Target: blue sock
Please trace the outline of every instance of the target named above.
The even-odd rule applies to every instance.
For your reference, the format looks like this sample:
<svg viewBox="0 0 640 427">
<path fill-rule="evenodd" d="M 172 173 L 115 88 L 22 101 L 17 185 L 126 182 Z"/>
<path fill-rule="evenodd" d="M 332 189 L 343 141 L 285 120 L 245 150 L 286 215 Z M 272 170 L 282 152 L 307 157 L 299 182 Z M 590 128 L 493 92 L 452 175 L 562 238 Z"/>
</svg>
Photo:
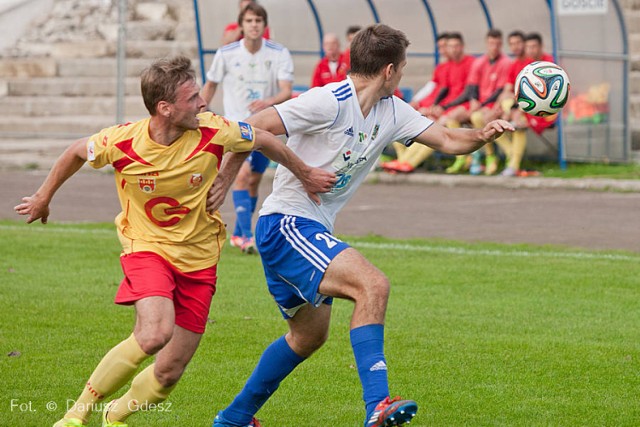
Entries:
<svg viewBox="0 0 640 427">
<path fill-rule="evenodd" d="M 234 190 L 232 194 L 236 213 L 236 230 L 233 234 L 249 238 L 253 236 L 251 228 L 252 213 L 251 208 L 251 199 L 248 190 Z M 240 234 L 235 234 L 239 226 Z"/>
<path fill-rule="evenodd" d="M 371 324 L 352 329 L 350 333 L 351 342 L 363 390 L 363 399 L 366 407 L 367 419 L 370 417 L 377 404 L 389 395 L 386 361 L 384 355 L 384 325 L 378 324 Z"/>
<path fill-rule="evenodd" d="M 231 404 L 219 414 L 225 421 L 235 425 L 243 426 L 248 425 L 255 414 L 277 389 L 281 381 L 293 371 L 298 364 L 305 360 L 291 349 L 283 336 L 271 344 L 264 352 L 256 367 L 244 387 Z"/>
<path fill-rule="evenodd" d="M 251 202 L 251 210 L 252 214 L 255 212 L 257 204 L 258 198 L 257 196 L 250 196 Z"/>
</svg>

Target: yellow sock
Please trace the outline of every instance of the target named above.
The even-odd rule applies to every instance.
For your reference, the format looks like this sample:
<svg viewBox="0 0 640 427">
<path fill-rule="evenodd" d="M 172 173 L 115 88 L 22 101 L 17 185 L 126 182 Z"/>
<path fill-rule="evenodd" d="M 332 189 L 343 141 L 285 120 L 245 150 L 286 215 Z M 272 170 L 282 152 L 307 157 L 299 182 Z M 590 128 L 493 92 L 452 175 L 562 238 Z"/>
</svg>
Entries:
<svg viewBox="0 0 640 427">
<path fill-rule="evenodd" d="M 471 114 L 470 120 L 473 127 L 477 129 L 482 129 L 485 125 L 483 114 L 481 111 L 476 111 Z"/>
<path fill-rule="evenodd" d="M 452 129 L 456 129 L 461 127 L 461 123 L 459 121 L 451 119 L 452 120 L 448 120 L 446 124 L 446 127 Z"/>
<path fill-rule="evenodd" d="M 508 159 L 511 159 L 512 155 L 512 142 L 510 137 L 505 133 L 500 137 L 495 140 L 495 142 L 500 148 Z"/>
<path fill-rule="evenodd" d="M 517 130 L 513 133 L 512 142 L 512 154 L 511 158 L 509 162 L 509 166 L 515 170 L 519 170 L 524 153 L 526 149 L 527 140 L 526 135 L 526 130 Z"/>
<path fill-rule="evenodd" d="M 392 147 L 393 147 L 396 153 L 396 156 L 397 160 L 402 161 L 402 159 L 407 150 L 407 147 L 403 144 L 399 142 L 396 141 L 392 143 Z"/>
<path fill-rule="evenodd" d="M 114 347 L 105 355 L 93 372 L 80 396 L 65 416 L 65 418 L 77 418 L 86 423 L 95 404 L 99 402 L 122 387 L 133 375 L 141 363 L 150 356 L 141 349 L 133 334 L 131 336 Z"/>
<path fill-rule="evenodd" d="M 421 164 L 432 154 L 434 150 L 429 147 L 419 143 L 414 143 L 407 149 L 403 157 L 403 161 L 409 163 L 413 168 L 417 168 Z"/>
<path fill-rule="evenodd" d="M 167 388 L 162 386 L 156 378 L 154 373 L 155 363 L 149 366 L 136 376 L 132 382 L 131 388 L 120 398 L 116 402 L 110 409 L 108 413 L 108 421 L 112 422 L 117 421 L 123 421 L 129 416 L 135 412 L 147 409 L 150 405 L 159 403 L 165 400 L 169 395 L 176 385 Z"/>
<path fill-rule="evenodd" d="M 483 149 L 486 156 L 491 156 L 495 154 L 495 151 L 493 143 L 488 143 L 484 145 Z"/>
</svg>

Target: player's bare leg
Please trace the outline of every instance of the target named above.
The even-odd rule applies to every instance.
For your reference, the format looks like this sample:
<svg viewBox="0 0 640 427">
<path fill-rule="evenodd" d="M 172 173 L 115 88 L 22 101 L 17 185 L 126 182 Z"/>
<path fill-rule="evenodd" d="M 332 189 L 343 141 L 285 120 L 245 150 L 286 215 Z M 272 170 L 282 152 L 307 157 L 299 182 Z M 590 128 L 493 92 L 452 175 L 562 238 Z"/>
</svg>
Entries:
<svg viewBox="0 0 640 427">
<path fill-rule="evenodd" d="M 384 354 L 384 323 L 390 287 L 389 282 L 385 275 L 352 247 L 340 253 L 331 261 L 319 288 L 321 294 L 353 300 L 355 304 L 351 322 L 351 342 L 363 390 L 363 398 L 366 409 L 366 427 L 374 427 L 392 425 L 400 425 L 410 421 L 417 411 L 417 404 L 410 400 L 390 399 L 387 374 L 387 366 Z"/>
<path fill-rule="evenodd" d="M 155 362 L 134 378 L 130 389 L 120 398 L 110 406 L 104 416 L 107 422 L 121 422 L 138 410 L 143 410 L 151 405 L 157 405 L 165 400 L 177 384 L 198 347 L 202 335 L 187 330 L 176 325 L 170 340 L 157 354 Z"/>
</svg>

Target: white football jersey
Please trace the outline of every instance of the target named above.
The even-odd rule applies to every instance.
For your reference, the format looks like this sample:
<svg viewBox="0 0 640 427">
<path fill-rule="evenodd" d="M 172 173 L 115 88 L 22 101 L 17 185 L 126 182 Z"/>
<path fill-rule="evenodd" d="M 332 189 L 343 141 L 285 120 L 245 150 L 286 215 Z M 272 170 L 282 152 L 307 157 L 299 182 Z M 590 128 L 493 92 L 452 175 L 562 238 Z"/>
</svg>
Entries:
<svg viewBox="0 0 640 427">
<path fill-rule="evenodd" d="M 208 80 L 218 84 L 222 82 L 224 114 L 227 118 L 235 121 L 244 120 L 251 114 L 247 107 L 253 101 L 270 97 L 276 95 L 279 91 L 278 81 L 294 81 L 294 67 L 290 52 L 284 46 L 263 38 L 261 48 L 254 55 L 246 49 L 243 39 L 224 46 L 217 51 L 212 64 L 206 76 Z"/>
<path fill-rule="evenodd" d="M 351 197 L 375 164 L 385 146 L 394 141 L 408 144 L 430 126 L 433 122 L 420 114 L 405 102 L 394 96 L 384 98 L 376 103 L 366 118 L 363 116 L 352 81 L 349 77 L 343 81 L 312 89 L 298 97 L 275 106 L 284 124 L 289 138 L 287 144 L 306 164 L 337 173 L 338 180 L 330 192 L 319 195 L 323 203 L 319 207 L 310 199 L 300 181 L 286 168 L 278 165 L 273 184 L 273 191 L 263 204 L 260 215 L 276 213 L 300 216 L 318 221 L 332 231 L 336 215 Z"/>
</svg>

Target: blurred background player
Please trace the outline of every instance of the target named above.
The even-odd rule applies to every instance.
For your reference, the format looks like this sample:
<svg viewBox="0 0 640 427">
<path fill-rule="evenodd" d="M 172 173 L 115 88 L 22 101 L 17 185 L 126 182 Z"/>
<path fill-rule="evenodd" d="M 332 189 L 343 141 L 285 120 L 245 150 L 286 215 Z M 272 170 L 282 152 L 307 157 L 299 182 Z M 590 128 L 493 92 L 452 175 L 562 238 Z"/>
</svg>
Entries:
<svg viewBox="0 0 640 427">
<path fill-rule="evenodd" d="M 333 33 L 326 33 L 323 38 L 323 46 L 324 56 L 317 64 L 314 70 L 311 83 L 311 87 L 316 87 L 323 86 L 328 83 L 341 81 L 345 79 L 347 74 L 349 65 L 344 61 L 344 57 L 340 49 L 340 43 L 337 35 Z"/>
<path fill-rule="evenodd" d="M 526 129 L 530 128 L 535 132 L 539 134 L 554 124 L 557 116 L 545 117 L 536 117 L 525 113 L 517 107 L 514 96 L 514 87 L 517 76 L 522 69 L 531 63 L 537 61 L 545 61 L 554 62 L 553 57 L 543 51 L 542 36 L 538 33 L 530 33 L 525 36 L 520 32 L 510 33 L 509 44 L 512 44 L 512 37 L 521 39 L 522 51 L 521 55 L 515 58 L 510 67 L 499 103 L 503 110 L 503 119 L 510 121 L 517 129 L 512 135 L 504 135 L 495 141 L 504 153 L 507 159 L 506 168 L 501 172 L 501 176 L 517 176 L 520 171 L 521 162 L 525 152 L 527 142 Z"/>
<path fill-rule="evenodd" d="M 355 36 L 357 32 L 361 30 L 362 27 L 357 25 L 353 25 L 348 27 L 345 35 L 346 37 L 346 45 L 345 49 L 342 54 L 343 60 L 347 67 L 347 72 L 350 68 L 350 48 L 351 42 Z"/>
<path fill-rule="evenodd" d="M 470 123 L 475 128 L 482 128 L 487 123 L 502 116 L 502 108 L 496 108 L 495 104 L 502 92 L 505 78 L 511 61 L 502 51 L 503 39 L 502 31 L 496 29 L 490 29 L 485 37 L 486 53 L 473 62 L 463 94 L 442 107 L 446 109 L 457 107 L 447 114 L 447 127 L 458 127 L 464 123 Z M 479 161 L 480 153 L 474 153 L 472 162 L 468 162 L 469 156 L 458 156 L 453 165 L 446 170 L 447 173 L 458 173 L 472 165 L 471 173 L 478 174 L 482 171 Z M 490 175 L 496 173 L 498 167 L 497 160 L 492 144 L 486 144 L 485 148 L 485 174 Z M 469 101 L 468 107 L 462 105 Z"/>
<path fill-rule="evenodd" d="M 444 46 L 442 50 L 447 61 L 438 65 L 434 71 L 434 81 L 437 85 L 433 96 L 428 97 L 418 104 L 418 112 L 443 125 L 447 124 L 446 114 L 454 107 L 444 108 L 447 104 L 460 96 L 464 91 L 467 79 L 475 59 L 473 56 L 464 54 L 464 37 L 458 32 L 452 32 L 445 35 L 444 40 Z M 411 172 L 427 159 L 433 152 L 432 148 L 419 144 L 413 144 L 407 148 L 400 148 L 394 142 L 394 147 L 398 148 L 398 158 L 395 164 L 381 166 L 388 170 L 407 173 Z"/>
<path fill-rule="evenodd" d="M 447 48 L 447 41 L 450 33 L 442 32 L 437 36 L 436 45 L 437 53 L 439 56 L 439 64 L 434 68 L 431 80 L 416 92 L 410 103 L 411 106 L 418 110 L 421 108 L 427 108 L 432 106 L 438 94 L 439 85 L 442 85 L 444 81 L 444 73 L 445 65 L 449 59 L 449 54 Z"/>
<path fill-rule="evenodd" d="M 222 37 L 221 42 L 221 46 L 237 41 L 238 41 L 243 37 L 242 33 L 242 29 L 237 21 L 228 24 L 225 28 Z M 248 4 L 253 3 L 258 3 L 254 0 L 239 0 L 239 12 L 241 12 Z M 268 25 L 265 29 L 263 36 L 266 39 L 270 39 L 270 33 Z"/>
<path fill-rule="evenodd" d="M 291 98 L 294 66 L 290 53 L 283 45 L 262 38 L 268 22 L 266 9 L 252 1 L 243 9 L 238 18 L 244 38 L 223 47 L 217 51 L 207 75 L 207 81 L 202 90 L 202 96 L 208 105 L 215 94 L 218 86 L 222 81 L 224 114 L 232 120 L 239 121 L 268 107 Z M 256 253 L 252 228 L 252 217 L 256 207 L 258 196 L 258 188 L 264 172 L 269 164 L 269 160 L 260 153 L 252 153 L 243 166 L 234 183 L 233 198 L 236 215 L 236 224 L 230 240 L 232 245 L 241 248 L 244 253 Z"/>
</svg>

